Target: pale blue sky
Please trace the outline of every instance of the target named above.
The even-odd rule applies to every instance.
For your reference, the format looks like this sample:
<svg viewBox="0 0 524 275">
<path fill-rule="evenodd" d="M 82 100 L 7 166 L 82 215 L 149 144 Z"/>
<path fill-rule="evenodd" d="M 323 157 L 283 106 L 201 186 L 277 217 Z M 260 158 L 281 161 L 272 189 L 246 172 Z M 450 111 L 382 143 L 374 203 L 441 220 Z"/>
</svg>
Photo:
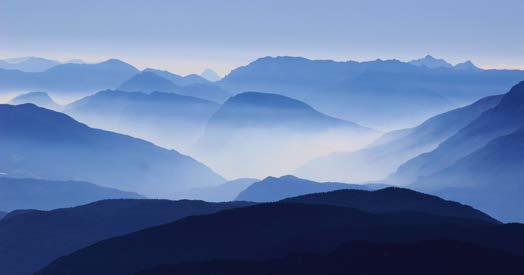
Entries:
<svg viewBox="0 0 524 275">
<path fill-rule="evenodd" d="M 0 0 L 0 58 L 31 55 L 60 59 L 81 58 L 90 61 L 97 61 L 113 57 L 122 59 L 141 68 L 150 67 L 166 69 L 183 74 L 197 72 L 209 67 L 223 74 L 258 57 L 270 55 L 292 55 L 320 59 L 353 60 L 388 59 L 393 58 L 407 60 L 429 54 L 444 58 L 454 63 L 469 59 L 484 67 L 511 68 L 524 68 L 524 0 L 502 0 L 496 1 L 474 0 L 417 0 L 365 0 L 357 1 L 345 0 L 303 1 L 295 0 L 228 0 L 186 0 L 140 0 Z"/>
</svg>

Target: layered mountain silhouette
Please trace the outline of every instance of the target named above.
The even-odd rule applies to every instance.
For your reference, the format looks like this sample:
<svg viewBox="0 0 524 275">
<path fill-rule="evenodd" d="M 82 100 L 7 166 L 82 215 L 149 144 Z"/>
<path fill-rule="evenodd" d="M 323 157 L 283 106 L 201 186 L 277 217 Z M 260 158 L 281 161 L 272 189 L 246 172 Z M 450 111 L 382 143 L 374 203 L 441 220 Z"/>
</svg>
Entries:
<svg viewBox="0 0 524 275">
<path fill-rule="evenodd" d="M 60 62 L 44 58 L 36 57 L 24 57 L 20 58 L 12 58 L 0 60 L 0 69 L 15 70 L 26 72 L 41 72 L 47 70 L 60 64 Z"/>
<path fill-rule="evenodd" d="M 61 110 L 62 106 L 56 103 L 47 93 L 43 92 L 28 92 L 30 93 L 25 93 L 17 96 L 10 100 L 8 104 L 17 105 L 31 103 L 44 108 L 54 110 Z"/>
<path fill-rule="evenodd" d="M 449 138 L 443 142 L 434 150 L 416 157 L 401 165 L 396 173 L 391 176 L 390 180 L 394 182 L 407 183 L 415 181 L 418 177 L 425 176 L 443 169 L 451 165 L 458 160 L 470 154 L 479 149 L 495 138 L 512 133 L 524 124 L 524 82 L 522 82 L 513 87 L 508 93 L 503 96 L 499 104 L 483 113 L 476 119 Z"/>
<path fill-rule="evenodd" d="M 66 207 L 71 207 L 105 199 L 143 199 L 144 197 L 135 193 L 125 192 L 115 189 L 98 186 L 87 182 L 65 181 L 52 181 L 33 179 L 20 179 L 0 177 L 0 209 L 10 211 L 21 209 L 30 209 L 47 210 Z"/>
<path fill-rule="evenodd" d="M 238 202 L 228 203 L 209 203 L 201 201 L 193 201 L 183 200 L 179 201 L 157 200 L 105 200 L 86 205 L 49 211 L 38 211 L 34 210 L 13 212 L 0 221 L 0 273 L 7 275 L 30 275 L 59 257 L 102 240 L 137 231 L 146 228 L 172 222 L 191 215 L 199 215 L 212 213 L 226 209 L 250 205 L 249 203 Z"/>
<path fill-rule="evenodd" d="M 296 176 L 288 175 L 277 178 L 273 177 L 268 177 L 263 180 L 254 183 L 238 194 L 236 198 L 237 201 L 269 202 L 278 201 L 287 198 L 312 193 L 325 192 L 342 189 L 357 189 L 368 190 L 372 188 L 364 185 L 329 182 L 321 183 L 295 177 Z"/>
<path fill-rule="evenodd" d="M 307 159 L 319 154 L 335 151 L 341 148 L 350 148 L 367 142 L 369 138 L 378 135 L 376 131 L 370 129 L 351 122 L 331 117 L 319 112 L 303 102 L 284 96 L 269 93 L 245 92 L 234 96 L 228 99 L 209 120 L 204 133 L 197 146 L 195 154 L 226 176 L 231 177 L 247 176 L 254 177 L 264 177 L 269 174 L 276 175 L 287 174 Z"/>
<path fill-rule="evenodd" d="M 146 92 L 167 92 L 200 98 L 217 102 L 224 102 L 230 95 L 228 92 L 216 85 L 204 80 L 200 80 L 198 77 L 191 75 L 184 77 L 178 76 L 165 71 L 159 71 L 151 69 L 147 69 L 142 72 L 134 76 L 120 85 L 119 90 L 125 91 Z"/>
<path fill-rule="evenodd" d="M 251 185 L 256 182 L 260 181 L 259 179 L 249 178 L 240 178 L 238 179 L 232 180 L 216 186 L 196 188 L 190 189 L 180 195 L 182 199 L 183 198 L 200 199 L 205 201 L 216 202 L 232 201 L 243 191 Z"/>
<path fill-rule="evenodd" d="M 186 76 L 182 76 L 166 71 L 149 68 L 148 68 L 143 71 L 146 72 L 150 72 L 162 77 L 170 81 L 176 85 L 179 86 L 186 86 L 194 84 L 207 84 L 210 82 L 201 76 L 195 74 L 191 74 Z"/>
<path fill-rule="evenodd" d="M 454 68 L 428 68 L 394 60 L 379 60 L 367 62 L 338 62 L 326 60 L 313 60 L 297 57 L 264 57 L 245 66 L 235 69 L 218 83 L 231 92 L 256 91 L 270 91 L 301 100 L 310 104 L 320 111 L 330 115 L 353 121 L 378 129 L 395 129 L 404 128 L 408 125 L 415 125 L 432 116 L 462 105 L 468 104 L 483 97 L 502 93 L 524 78 L 524 71 L 494 70 L 458 70 Z"/>
<path fill-rule="evenodd" d="M 518 130 L 508 135 L 497 138 L 491 141 L 485 146 L 461 159 L 443 170 L 421 178 L 412 186 L 417 189 L 435 193 L 450 199 L 457 200 L 474 206 L 504 221 L 524 222 L 524 173 L 522 169 L 524 162 L 524 126 Z"/>
<path fill-rule="evenodd" d="M 470 105 L 441 114 L 431 118 L 416 127 L 389 132 L 365 148 L 354 152 L 339 152 L 313 160 L 297 170 L 299 176 L 321 180 L 358 181 L 377 181 L 385 178 L 395 171 L 403 163 L 423 153 L 429 152 L 435 149 L 438 145 L 477 118 L 485 111 L 495 107 L 500 101 L 503 95 L 497 95 L 484 98 Z"/>
<path fill-rule="evenodd" d="M 13 70 L 8 70 L 0 69 L 0 91 L 19 91 L 34 90 L 46 92 L 53 92 L 82 93 L 117 87 L 123 82 L 139 72 L 136 68 L 122 61 L 115 59 L 111 59 L 100 63 L 92 64 L 83 64 L 71 63 L 58 65 L 42 72 L 32 73 Z"/>
<path fill-rule="evenodd" d="M 346 207 L 354 208 L 373 213 L 402 212 L 417 212 L 440 216 L 453 217 L 472 220 L 477 220 L 498 223 L 496 220 L 484 213 L 469 206 L 452 201 L 445 200 L 438 197 L 421 193 L 408 189 L 393 187 L 388 187 L 379 190 L 371 191 L 359 189 L 343 189 L 329 192 L 309 194 L 282 200 L 285 202 L 311 204 L 319 204 Z"/>
<path fill-rule="evenodd" d="M 519 167 L 524 163 L 519 154 L 522 149 L 519 144 L 522 134 L 520 130 L 524 125 L 523 115 L 524 97 L 524 81 L 514 87 L 506 94 L 502 98 L 499 104 L 483 113 L 469 124 L 440 144 L 437 148 L 430 152 L 422 154 L 404 163 L 386 182 L 391 183 L 414 183 L 412 187 L 421 190 L 468 203 L 492 215 L 505 221 L 522 221 L 524 217 L 520 210 L 524 193 Z"/>
<path fill-rule="evenodd" d="M 207 68 L 209 69 L 205 69 L 200 75 L 201 76 L 207 80 L 213 82 L 220 80 L 221 78 L 214 70 Z"/>
<path fill-rule="evenodd" d="M 65 112 L 75 118 L 92 126 L 104 129 L 128 134 L 148 140 L 165 147 L 188 150 L 200 136 L 208 120 L 219 107 L 217 103 L 197 98 L 170 93 L 158 92 L 147 93 L 135 92 L 127 92 L 112 90 L 106 90 L 81 99 L 66 106 Z"/>
<path fill-rule="evenodd" d="M 199 262 L 183 263 L 175 265 L 164 265 L 138 273 L 138 275 L 170 275 L 174 274 L 197 275 L 239 275 L 248 274 L 255 275 L 278 274 L 300 274 L 304 275 L 329 274 L 366 274 L 373 275 L 392 274 L 419 275 L 423 269 L 424 274 L 436 275 L 447 274 L 461 275 L 466 274 L 521 274 L 523 257 L 514 255 L 497 250 L 462 242 L 443 240 L 434 240 L 403 244 L 395 243 L 388 243 L 352 242 L 341 246 L 332 252 L 321 254 L 292 254 L 282 258 L 263 261 L 233 260 L 234 259 Z"/>
<path fill-rule="evenodd" d="M 0 211 L 0 220 L 5 216 L 8 214 L 5 212 Z"/>
<path fill-rule="evenodd" d="M 220 184 L 225 180 L 203 164 L 173 150 L 167 150 L 142 140 L 119 134 L 91 128 L 74 120 L 66 115 L 38 107 L 32 104 L 14 105 L 0 105 L 0 150 L 3 152 L 0 157 L 0 172 L 10 177 L 20 177 L 59 180 L 78 180 L 128 191 L 133 191 L 148 196 L 173 196 L 176 190 Z"/>
<path fill-rule="evenodd" d="M 516 224 L 501 225 L 497 223 L 426 214 L 421 212 L 397 211 L 385 213 L 373 213 L 352 208 L 328 205 L 281 202 L 258 205 L 228 210 L 209 215 L 195 216 L 157 227 L 147 229 L 123 236 L 103 241 L 59 259 L 37 273 L 39 275 L 82 274 L 130 274 L 167 264 L 176 264 L 187 262 L 232 259 L 260 261 L 284 257 L 291 253 L 325 253 L 345 243 L 353 241 L 388 242 L 408 243 L 425 240 L 438 240 L 445 239 L 462 242 L 515 254 L 520 256 L 524 255 L 524 226 Z"/>
</svg>

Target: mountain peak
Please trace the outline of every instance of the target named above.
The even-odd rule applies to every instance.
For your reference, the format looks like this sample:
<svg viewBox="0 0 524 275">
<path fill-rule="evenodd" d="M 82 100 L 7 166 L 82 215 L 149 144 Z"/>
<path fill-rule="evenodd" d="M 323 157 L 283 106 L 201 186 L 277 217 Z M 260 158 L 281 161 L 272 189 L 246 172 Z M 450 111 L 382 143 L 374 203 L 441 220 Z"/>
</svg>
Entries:
<svg viewBox="0 0 524 275">
<path fill-rule="evenodd" d="M 221 78 L 214 70 L 207 68 L 199 75 L 207 80 L 214 82 L 220 80 Z"/>
<path fill-rule="evenodd" d="M 423 66 L 429 68 L 451 68 L 454 66 L 443 59 L 438 59 L 428 54 L 423 58 L 410 61 L 409 63 L 416 66 Z"/>
<path fill-rule="evenodd" d="M 469 71 L 473 71 L 482 70 L 475 65 L 469 60 L 462 63 L 457 64 L 453 67 L 458 70 Z"/>
<path fill-rule="evenodd" d="M 136 92 L 140 91 L 144 92 L 161 91 L 168 92 L 176 90 L 179 87 L 171 81 L 151 71 L 142 71 L 129 79 L 123 83 L 119 86 L 119 90 Z"/>
</svg>

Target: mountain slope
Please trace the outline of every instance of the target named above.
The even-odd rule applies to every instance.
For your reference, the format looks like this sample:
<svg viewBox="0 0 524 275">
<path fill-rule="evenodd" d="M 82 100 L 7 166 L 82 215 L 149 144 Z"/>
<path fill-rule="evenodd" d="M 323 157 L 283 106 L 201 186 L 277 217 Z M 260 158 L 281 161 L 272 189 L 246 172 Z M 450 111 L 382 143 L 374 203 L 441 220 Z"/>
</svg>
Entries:
<svg viewBox="0 0 524 275">
<path fill-rule="evenodd" d="M 17 96 L 9 101 L 9 104 L 16 105 L 18 105 L 27 103 L 31 103 L 44 108 L 54 110 L 59 110 L 63 107 L 59 105 L 46 93 L 44 92 L 31 92 L 23 94 Z"/>
<path fill-rule="evenodd" d="M 470 105 L 447 112 L 428 119 L 417 127 L 389 132 L 370 145 L 363 149 L 352 152 L 339 152 L 313 160 L 297 170 L 297 174 L 303 177 L 321 180 L 357 181 L 377 181 L 385 178 L 396 170 L 403 163 L 423 153 L 429 152 L 436 148 L 440 143 L 456 133 L 472 121 L 477 118 L 485 111 L 495 107 L 500 101 L 503 95 L 497 95 L 484 98 Z"/>
<path fill-rule="evenodd" d="M 60 209 L 49 211 L 16 211 L 11 213 L 0 222 L 0 273 L 7 275 L 29 275 L 48 264 L 55 259 L 101 240 L 133 232 L 149 227 L 175 221 L 188 216 L 213 213 L 225 209 L 250 205 L 246 203 L 209 203 L 201 201 L 134 200 L 105 200 L 77 207 Z"/>
<path fill-rule="evenodd" d="M 283 200 L 284 202 L 327 205 L 340 206 L 354 208 L 369 212 L 377 213 L 398 212 L 417 212 L 441 216 L 454 217 L 473 220 L 478 220 L 497 223 L 497 221 L 489 216 L 469 206 L 452 201 L 444 200 L 438 197 L 421 193 L 407 189 L 390 187 L 374 191 L 360 190 L 339 190 L 330 192 L 304 195 Z"/>
<path fill-rule="evenodd" d="M 227 177 L 266 177 L 266 175 L 277 175 L 288 174 L 308 159 L 329 152 L 361 146 L 377 135 L 375 131 L 359 125 L 322 114 L 308 105 L 300 101 L 280 95 L 268 93 L 246 92 L 234 96 L 228 99 L 209 120 L 203 135 L 197 144 L 195 154 Z"/>
<path fill-rule="evenodd" d="M 148 140 L 165 147 L 180 150 L 188 150 L 201 134 L 209 118 L 220 107 L 217 103 L 197 98 L 170 93 L 158 92 L 147 93 L 115 91 L 107 90 L 81 99 L 66 106 L 65 112 L 75 118 L 92 126 L 104 129 L 128 134 Z"/>
<path fill-rule="evenodd" d="M 200 75 L 201 76 L 207 80 L 210 81 L 214 82 L 220 80 L 221 78 L 214 70 L 207 68 L 209 69 L 205 69 Z"/>
<path fill-rule="evenodd" d="M 412 187 L 423 191 L 435 193 L 447 198 L 460 201 L 474 206 L 504 221 L 524 222 L 524 174 L 523 170 L 524 164 L 524 126 L 509 135 L 502 136 L 491 141 L 487 145 L 459 160 L 447 168 L 419 179 Z"/>
<path fill-rule="evenodd" d="M 217 83 L 232 92 L 257 91 L 269 91 L 291 97 L 306 102 L 323 113 L 357 122 L 374 128 L 388 130 L 404 128 L 415 125 L 432 116 L 474 101 L 486 96 L 502 93 L 524 78 L 524 71 L 471 70 L 459 70 L 452 68 L 440 68 L 434 69 L 417 66 L 395 60 L 380 60 L 365 62 L 356 62 L 352 61 L 338 62 L 327 60 L 312 60 L 296 57 L 266 57 L 234 70 Z"/>
<path fill-rule="evenodd" d="M 123 91 L 144 92 L 166 92 L 175 93 L 181 95 L 190 96 L 217 102 L 224 102 L 230 95 L 228 92 L 218 86 L 207 81 L 203 81 L 193 75 L 183 77 L 166 72 L 151 69 L 147 69 L 142 72 L 134 76 L 120 85 L 118 89 Z"/>
<path fill-rule="evenodd" d="M 155 91 L 170 92 L 175 92 L 179 87 L 172 82 L 152 72 L 144 71 L 132 77 L 121 84 L 118 88 L 118 90 L 132 92 L 151 92 Z"/>
<path fill-rule="evenodd" d="M 267 202 L 271 202 L 280 200 L 291 197 L 312 193 L 325 192 L 342 189 L 359 189 L 366 190 L 371 189 L 364 185 L 350 184 L 330 182 L 320 183 L 295 177 L 290 175 L 278 178 L 272 177 L 268 177 L 261 181 L 256 182 L 252 184 L 240 193 L 235 200 L 240 201 Z"/>
<path fill-rule="evenodd" d="M 142 140 L 123 135 L 87 127 L 64 114 L 55 112 L 28 104 L 14 106 L 10 105 L 0 105 L 0 143 L 0 164 L 1 172 L 11 177 L 23 177 L 62 180 L 75 180 L 91 182 L 100 185 L 128 191 L 134 191 L 147 196 L 172 196 L 178 189 L 219 184 L 225 180 L 202 164 L 189 157 L 172 150 L 164 149 Z"/>
<path fill-rule="evenodd" d="M 71 207 L 105 199 L 138 199 L 145 198 L 135 193 L 125 192 L 115 189 L 102 187 L 85 182 L 65 181 L 50 181 L 34 179 L 19 179 L 0 177 L 0 209 L 10 211 L 18 209 L 30 209 L 47 210 L 66 207 Z"/>
<path fill-rule="evenodd" d="M 437 59 L 430 55 L 427 55 L 423 58 L 419 59 L 410 61 L 409 63 L 413 65 L 420 66 L 424 66 L 428 68 L 451 68 L 454 66 L 443 59 Z"/>
<path fill-rule="evenodd" d="M 166 79 L 178 86 L 185 86 L 195 84 L 206 84 L 210 83 L 209 81 L 202 77 L 195 74 L 191 74 L 186 76 L 182 76 L 165 71 L 154 69 L 148 68 L 143 71 L 153 73 Z"/>
<path fill-rule="evenodd" d="M 329 251 L 342 244 L 356 240 L 391 242 L 409 242 L 421 240 L 446 239 L 469 242 L 491 248 L 500 249 L 520 255 L 524 255 L 521 244 L 524 244 L 523 225 L 500 225 L 415 213 L 401 212 L 382 214 L 374 214 L 344 207 L 282 203 L 272 203 L 228 210 L 209 215 L 191 217 L 172 223 L 148 229 L 124 236 L 103 241 L 57 260 L 36 274 L 40 275 L 83 274 L 113 275 L 130 274 L 164 264 L 175 264 L 183 262 L 227 259 L 262 260 L 283 257 L 291 253 L 311 253 Z"/>
<path fill-rule="evenodd" d="M 37 57 L 26 57 L 24 58 L 16 58 L 0 60 L 0 68 L 3 69 L 13 70 L 17 70 L 25 72 L 40 72 L 45 71 L 51 68 L 60 64 L 60 62 L 53 60 Z"/>
<path fill-rule="evenodd" d="M 72 63 L 57 65 L 45 71 L 33 73 L 0 69 L 0 91 L 11 91 L 36 90 L 44 92 L 66 92 L 71 93 L 80 92 L 84 93 L 89 92 L 116 87 L 126 80 L 139 72 L 136 68 L 124 62 L 115 59 L 111 59 L 100 63 L 92 64 L 80 64 Z"/>
<path fill-rule="evenodd" d="M 4 217 L 8 214 L 5 212 L 0 211 L 0 220 L 4 218 L 2 217 Z"/>
<path fill-rule="evenodd" d="M 422 177 L 433 173 L 448 167 L 461 158 L 464 157 L 487 144 L 490 141 L 497 137 L 509 134 L 524 125 L 524 81 L 513 87 L 508 93 L 503 96 L 499 104 L 495 107 L 483 113 L 476 119 L 439 145 L 435 150 L 421 155 L 414 158 L 401 165 L 395 173 L 388 180 L 388 182 L 407 183 L 415 181 L 418 177 Z"/>
</svg>

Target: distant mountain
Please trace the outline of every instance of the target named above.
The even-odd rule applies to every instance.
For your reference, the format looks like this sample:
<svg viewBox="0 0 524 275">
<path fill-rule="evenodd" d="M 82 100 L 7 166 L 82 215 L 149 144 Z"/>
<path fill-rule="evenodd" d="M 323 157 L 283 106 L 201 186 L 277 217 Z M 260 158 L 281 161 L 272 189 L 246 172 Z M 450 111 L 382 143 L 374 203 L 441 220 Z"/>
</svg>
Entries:
<svg viewBox="0 0 524 275">
<path fill-rule="evenodd" d="M 415 188 L 440 195 L 446 198 L 460 201 L 474 206 L 504 221 L 513 222 L 524 222 L 524 172 L 522 168 L 524 164 L 524 126 L 510 134 L 496 138 L 480 149 L 462 158 L 443 170 L 418 179 L 416 183 L 411 186 Z"/>
<path fill-rule="evenodd" d="M 0 211 L 0 220 L 4 218 L 2 217 L 4 217 L 8 214 L 5 212 Z"/>
<path fill-rule="evenodd" d="M 187 96 L 191 96 L 217 102 L 223 102 L 230 96 L 229 92 L 207 81 L 202 81 L 193 75 L 182 77 L 163 71 L 158 71 L 150 69 L 147 69 L 142 72 L 134 76 L 120 85 L 119 90 L 125 91 L 144 92 L 169 92 Z"/>
<path fill-rule="evenodd" d="M 321 183 L 298 178 L 294 176 L 289 175 L 277 178 L 273 177 L 268 177 L 261 181 L 256 182 L 252 184 L 240 193 L 235 200 L 240 201 L 267 202 L 271 202 L 278 201 L 283 199 L 312 193 L 325 192 L 342 189 L 354 189 L 367 190 L 371 189 L 364 185 L 339 183 L 331 182 Z"/>
<path fill-rule="evenodd" d="M 471 71 L 477 71 L 482 70 L 476 66 L 470 61 L 468 59 L 468 61 L 461 63 L 455 65 L 454 68 L 458 70 Z"/>
<path fill-rule="evenodd" d="M 32 104 L 14 105 L 0 105 L 0 152 L 0 167 L 2 173 L 10 177 L 19 177 L 61 180 L 74 180 L 85 181 L 108 187 L 137 192 L 143 195 L 157 197 L 169 197 L 181 189 L 221 184 L 225 180 L 202 164 L 189 157 L 172 150 L 164 149 L 142 140 L 119 134 L 91 128 L 74 120 L 66 115 L 38 107 Z"/>
<path fill-rule="evenodd" d="M 423 58 L 419 59 L 410 61 L 409 63 L 413 65 L 420 66 L 424 66 L 428 68 L 451 68 L 454 66 L 443 59 L 437 59 L 430 55 L 427 55 Z"/>
<path fill-rule="evenodd" d="M 195 153 L 212 166 L 228 177 L 264 177 L 269 174 L 274 175 L 280 175 L 289 173 L 306 160 L 318 155 L 339 150 L 343 147 L 347 149 L 367 142 L 369 138 L 377 135 L 376 131 L 361 126 L 351 122 L 331 117 L 319 112 L 303 102 L 284 96 L 269 93 L 245 92 L 234 96 L 228 99 L 209 120 L 203 135 L 196 146 Z"/>
<path fill-rule="evenodd" d="M 209 81 L 215 82 L 216 81 L 220 80 L 221 78 L 214 70 L 207 68 L 209 69 L 205 69 L 200 75 L 201 76 Z"/>
<path fill-rule="evenodd" d="M 17 70 L 25 72 L 42 72 L 47 70 L 60 64 L 60 62 L 53 60 L 37 57 L 25 57 L 21 58 L 12 58 L 0 60 L 0 69 Z"/>
<path fill-rule="evenodd" d="M 62 106 L 61 106 L 54 101 L 47 93 L 43 92 L 31 92 L 23 94 L 17 96 L 9 101 L 9 104 L 16 105 L 31 103 L 44 108 L 54 110 L 58 110 L 62 109 Z"/>
<path fill-rule="evenodd" d="M 181 198 L 200 199 L 205 201 L 216 202 L 232 201 L 243 191 L 248 187 L 254 183 L 260 181 L 259 179 L 247 178 L 241 178 L 239 179 L 231 180 L 217 186 L 196 188 L 187 190 L 185 193 L 181 194 Z"/>
<path fill-rule="evenodd" d="M 148 68 L 143 71 L 144 72 L 150 72 L 162 77 L 170 81 L 176 85 L 179 86 L 185 86 L 195 84 L 209 84 L 210 82 L 204 78 L 200 76 L 195 74 L 191 74 L 186 76 L 182 76 L 165 71 L 154 69 Z"/>
<path fill-rule="evenodd" d="M 190 84 L 183 87 L 177 92 L 184 95 L 192 96 L 221 103 L 227 100 L 231 95 L 228 91 L 214 84 L 204 83 L 193 83 L 195 84 Z"/>
<path fill-rule="evenodd" d="M 446 274 L 450 275 L 479 274 L 489 275 L 494 274 L 521 274 L 521 268 L 524 257 L 514 255 L 497 250 L 462 242 L 443 240 L 436 240 L 402 244 L 392 243 L 352 242 L 338 247 L 335 251 L 323 254 L 291 254 L 284 258 L 272 259 L 264 261 L 254 261 L 231 259 L 185 263 L 174 265 L 164 265 L 138 273 L 138 275 L 170 275 L 174 274 L 197 275 L 215 275 L 219 274 L 236 275 L 298 274 L 305 275 L 330 274 L 334 275 L 355 274 L 381 275 L 386 274 L 420 275 L 422 269 L 425 275 L 437 275 Z"/>
<path fill-rule="evenodd" d="M 356 181 L 375 181 L 382 180 L 395 171 L 403 163 L 419 155 L 433 150 L 443 141 L 456 133 L 465 126 L 477 118 L 485 111 L 495 107 L 500 101 L 503 95 L 497 95 L 484 98 L 470 105 L 441 114 L 431 118 L 416 127 L 389 132 L 365 148 L 354 152 L 339 152 L 313 160 L 298 169 L 297 174 L 303 177 L 321 180 Z"/>
<path fill-rule="evenodd" d="M 104 199 L 142 199 L 143 197 L 135 193 L 125 192 L 116 189 L 101 187 L 87 182 L 65 181 L 52 181 L 33 179 L 20 179 L 0 177 L 0 209 L 8 211 L 19 209 L 30 209 L 47 210 L 66 207 L 72 207 Z"/>
<path fill-rule="evenodd" d="M 92 64 L 73 64 L 73 63 L 57 65 L 43 72 L 32 73 L 17 71 L 0 69 L 0 91 L 17 91 L 36 90 L 46 92 L 62 92 L 75 93 L 80 92 L 85 93 L 105 89 L 117 87 L 123 82 L 139 72 L 136 68 L 124 62 L 115 59 L 111 59 L 100 63 Z"/>
<path fill-rule="evenodd" d="M 118 88 L 119 90 L 133 92 L 152 92 L 156 91 L 167 92 L 175 92 L 179 87 L 172 82 L 152 72 L 146 71 L 138 74 L 127 80 L 121 84 Z"/>
<path fill-rule="evenodd" d="M 407 189 L 392 187 L 371 191 L 354 188 L 321 193 L 310 194 L 286 199 L 282 202 L 330 205 L 335 206 L 348 207 L 374 213 L 401 212 L 417 212 L 440 216 L 453 217 L 473 220 L 477 220 L 497 223 L 498 221 L 489 216 L 484 213 L 469 206 L 452 201 L 445 200 L 438 197 L 421 193 Z"/>
<path fill-rule="evenodd" d="M 341 245 L 353 241 L 409 243 L 425 240 L 446 240 L 464 242 L 521 256 L 524 256 L 524 226 L 518 224 L 498 225 L 494 223 L 459 219 L 413 212 L 373 213 L 361 211 L 353 208 L 323 205 L 287 203 L 283 202 L 258 205 L 222 211 L 214 214 L 195 216 L 157 227 L 147 229 L 117 238 L 105 240 L 61 258 L 35 274 L 40 275 L 84 274 L 111 275 L 131 274 L 165 264 L 178 264 L 184 262 L 202 262 L 214 260 L 235 259 L 246 261 L 252 260 L 261 261 L 284 257 L 291 253 L 319 253 L 332 250 Z"/>
<path fill-rule="evenodd" d="M 388 182 L 395 183 L 409 183 L 414 181 L 419 177 L 426 176 L 450 166 L 458 160 L 470 154 L 484 146 L 490 141 L 498 137 L 510 134 L 522 126 L 524 126 L 524 81 L 513 87 L 508 93 L 503 96 L 498 105 L 491 109 L 486 111 L 470 123 L 455 134 L 440 144 L 435 150 L 418 156 L 401 165 L 398 169 L 388 180 Z"/>
<path fill-rule="evenodd" d="M 238 202 L 230 203 L 209 203 L 201 201 L 134 200 L 105 200 L 78 207 L 59 209 L 51 211 L 16 211 L 11 213 L 0 222 L 0 273 L 7 275 L 30 275 L 59 257 L 102 240 L 171 222 L 193 215 L 199 215 L 212 213 L 226 209 L 245 206 L 251 204 Z"/>
<path fill-rule="evenodd" d="M 291 97 L 306 102 L 323 113 L 349 120 L 378 129 L 390 130 L 409 127 L 415 125 L 432 116 L 470 103 L 483 97 L 502 93 L 524 78 L 524 71 L 494 70 L 459 70 L 452 68 L 443 68 L 433 69 L 423 66 L 417 66 L 395 60 L 380 60 L 365 62 L 356 62 L 352 61 L 338 62 L 327 60 L 313 60 L 297 57 L 265 57 L 234 70 L 217 83 L 229 91 L 237 93 L 247 91 L 269 91 Z"/>
<path fill-rule="evenodd" d="M 80 121 L 95 127 L 128 134 L 148 140 L 165 147 L 188 150 L 201 134 L 208 120 L 219 107 L 217 103 L 193 97 L 179 95 L 174 93 L 154 92 L 149 94 L 137 92 L 127 92 L 106 90 L 81 99 L 66 106 L 64 111 Z"/>
</svg>

